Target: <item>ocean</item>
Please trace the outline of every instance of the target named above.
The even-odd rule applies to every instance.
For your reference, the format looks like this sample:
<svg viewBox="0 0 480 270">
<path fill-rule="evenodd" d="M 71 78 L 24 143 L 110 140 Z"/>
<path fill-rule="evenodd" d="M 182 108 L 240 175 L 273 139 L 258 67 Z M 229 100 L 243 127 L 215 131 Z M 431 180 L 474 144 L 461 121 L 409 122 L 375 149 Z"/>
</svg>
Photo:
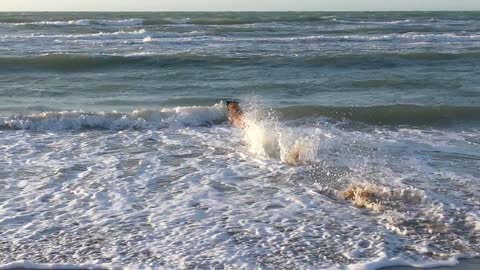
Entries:
<svg viewBox="0 0 480 270">
<path fill-rule="evenodd" d="M 458 259 L 480 256 L 480 12 L 223 12 L 217 13 L 149 12 L 145 13 L 0 13 L 0 269 L 12 269 L 16 267 L 163 269 L 372 269 L 395 265 L 426 267 L 456 264 Z M 228 100 L 239 100 L 246 126 L 243 130 L 229 125 L 225 106 Z"/>
</svg>

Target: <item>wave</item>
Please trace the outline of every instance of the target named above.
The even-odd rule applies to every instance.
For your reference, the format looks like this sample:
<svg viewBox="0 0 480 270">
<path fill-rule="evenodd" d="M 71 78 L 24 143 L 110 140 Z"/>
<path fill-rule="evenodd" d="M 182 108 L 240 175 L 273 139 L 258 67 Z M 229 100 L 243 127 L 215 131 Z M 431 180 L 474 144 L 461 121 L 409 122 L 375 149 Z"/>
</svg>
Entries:
<svg viewBox="0 0 480 270">
<path fill-rule="evenodd" d="M 197 25 L 237 25 L 263 23 L 295 23 L 322 22 L 356 24 L 408 24 L 416 21 L 410 19 L 386 21 L 365 21 L 342 19 L 338 15 L 292 14 L 277 15 L 267 14 L 262 14 L 265 16 L 254 16 L 242 14 L 235 15 L 218 13 L 220 14 L 201 14 L 203 15 L 194 14 L 188 17 L 168 17 L 158 16 L 158 18 L 148 18 L 144 19 L 138 18 L 101 20 L 97 19 L 58 20 L 32 21 L 19 18 L 6 18 L 0 19 L 0 24 L 21 25 L 100 25 L 123 26 L 150 25 L 188 24 Z"/>
<path fill-rule="evenodd" d="M 258 13 L 256 16 L 251 14 L 241 14 L 233 15 L 232 14 L 219 14 L 208 14 L 211 16 L 201 15 L 193 15 L 189 17 L 164 18 L 156 19 L 148 19 L 144 21 L 145 25 L 180 24 L 211 25 L 236 25 L 266 23 L 314 23 L 319 22 L 329 24 L 373 25 L 387 26 L 392 25 L 397 25 L 401 26 L 410 25 L 428 25 L 434 22 L 438 24 L 453 24 L 460 25 L 477 22 L 477 20 L 463 19 L 433 19 L 429 17 L 419 18 L 401 18 L 405 16 L 389 19 L 382 17 L 361 16 L 353 18 L 344 14 L 331 14 L 297 13 L 274 15 L 274 13 Z"/>
<path fill-rule="evenodd" d="M 146 29 L 138 29 L 140 30 L 126 31 L 122 30 L 113 32 L 99 32 L 95 33 L 75 34 L 41 34 L 19 35 L 6 35 L 0 36 L 0 38 L 5 39 L 19 38 L 22 39 L 30 39 L 47 38 L 47 39 L 54 38 L 75 39 L 84 38 L 82 39 L 99 38 L 107 38 L 109 39 L 114 38 L 118 39 L 129 38 L 133 36 L 142 35 L 146 33 Z"/>
<path fill-rule="evenodd" d="M 1 14 L 0 19 L 0 24 L 35 25 L 83 25 L 87 24 L 98 25 L 126 26 L 143 25 L 173 25 L 177 24 L 216 25 L 225 25 L 267 23 L 311 23 L 320 22 L 338 24 L 359 24 L 397 25 L 438 24 L 447 25 L 451 24 L 458 25 L 475 23 L 479 21 L 477 13 L 450 13 L 388 12 L 357 12 L 353 13 L 345 12 L 226 12 L 184 12 L 178 13 L 166 12 L 157 13 L 113 13 L 109 14 L 81 13 L 74 13 L 66 18 L 64 14 L 45 14 L 45 16 L 36 14 Z"/>
<path fill-rule="evenodd" d="M 412 43 L 429 42 L 464 42 L 474 44 L 480 42 L 480 33 L 424 33 L 420 32 L 396 33 L 359 34 L 354 32 L 339 32 L 335 34 L 297 35 L 275 36 L 254 36 L 248 37 L 231 35 L 227 38 L 222 36 L 216 36 L 209 32 L 193 31 L 188 32 L 164 32 L 156 34 L 165 42 L 180 42 L 191 41 L 194 37 L 196 41 L 209 42 L 252 42 L 291 43 L 300 41 L 319 42 L 408 42 Z M 123 39 L 128 40 L 147 33 L 145 29 L 134 30 L 108 31 L 72 34 L 9 34 L 1 35 L 0 39 L 7 40 L 22 39 L 26 40 L 47 39 L 54 38 L 62 40 L 72 39 L 79 40 L 110 40 L 115 39 L 119 40 Z M 216 29 L 217 33 L 227 29 Z M 226 32 L 230 33 L 233 29 L 228 29 Z"/>
<path fill-rule="evenodd" d="M 37 26 L 43 26 L 41 25 L 50 26 L 82 26 L 95 25 L 118 26 L 138 26 L 143 24 L 143 19 L 128 19 L 106 20 L 82 19 L 76 20 L 57 20 L 35 21 L 26 21 L 20 22 L 4 21 L 0 22 L 0 24 L 12 25 L 17 26 L 30 26 L 28 25 Z"/>
<path fill-rule="evenodd" d="M 60 21 L 43 21 L 31 22 L 27 22 L 13 23 L 13 25 L 18 25 L 22 26 L 29 25 L 56 25 L 58 26 L 75 25 L 83 26 L 91 24 L 90 23 L 90 21 L 85 19 L 80 19 L 80 20 Z"/>
<path fill-rule="evenodd" d="M 182 24 L 203 25 L 240 25 L 245 24 L 268 23 L 286 23 L 319 22 L 333 22 L 335 16 L 301 14 L 291 15 L 281 15 L 273 16 L 267 13 L 262 16 L 254 16 L 238 14 L 236 17 L 229 14 L 225 14 L 218 13 L 225 16 L 218 16 L 218 14 L 210 14 L 202 16 L 198 16 L 170 18 L 148 19 L 144 21 L 144 25 Z"/>
<path fill-rule="evenodd" d="M 400 34 L 396 33 L 392 34 L 374 35 L 357 35 L 357 34 L 337 36 L 312 36 L 307 38 L 313 39 L 330 40 L 340 40 L 361 41 L 369 42 L 372 41 L 388 41 L 417 42 L 434 42 L 465 41 L 476 41 L 480 40 L 480 34 L 469 34 L 447 33 L 435 34 L 437 33 L 424 33 L 410 32 Z"/>
<path fill-rule="evenodd" d="M 100 25 L 123 26 L 148 25 L 190 24 L 195 25 L 238 25 L 264 23 L 294 23 L 323 22 L 327 22 L 349 24 L 402 24 L 411 23 L 412 21 L 408 19 L 395 21 L 366 21 L 346 20 L 338 19 L 334 16 L 304 16 L 268 16 L 264 17 L 260 16 L 244 17 L 241 16 L 237 17 L 232 16 L 218 17 L 214 16 L 206 17 L 202 17 L 164 18 L 136 19 L 102 20 L 87 19 L 69 20 L 57 20 L 37 21 L 5 20 L 0 22 L 2 24 L 7 24 L 19 26 L 38 25 L 56 25 L 60 26 L 77 25 L 83 26 L 88 25 Z"/>
<path fill-rule="evenodd" d="M 110 20 L 90 20 L 90 23 L 93 24 L 105 25 L 118 26 L 137 26 L 142 25 L 144 20 L 142 19 L 138 19 L 132 18 L 134 19 L 130 19 Z"/>
<path fill-rule="evenodd" d="M 116 26 L 152 26 L 175 25 L 214 25 L 218 26 L 241 25 L 272 23 L 282 24 L 311 23 L 336 24 L 356 25 L 399 26 L 418 26 L 423 25 L 428 26 L 433 23 L 445 25 L 462 25 L 476 23 L 476 20 L 458 20 L 426 19 L 418 20 L 412 19 L 384 20 L 386 21 L 365 18 L 364 20 L 344 18 L 341 16 L 317 16 L 313 15 L 283 16 L 219 16 L 215 14 L 211 16 L 201 16 L 181 17 L 173 18 L 169 17 L 151 18 L 109 19 L 111 20 L 91 19 L 63 20 L 27 21 L 20 19 L 6 19 L 0 20 L 0 24 L 16 26 L 84 26 L 93 25 Z"/>
<path fill-rule="evenodd" d="M 28 115 L 14 115 L 0 121 L 0 129 L 9 130 L 55 131 L 70 130 L 112 130 L 164 128 L 174 126 L 207 126 L 220 123 L 226 120 L 225 111 L 225 106 L 221 102 L 211 106 L 198 106 L 184 107 L 166 108 L 159 110 L 136 110 L 129 113 L 115 112 L 89 112 L 77 111 L 45 112 Z"/>
<path fill-rule="evenodd" d="M 322 116 L 337 119 L 344 119 L 377 125 L 443 125 L 468 121 L 480 121 L 480 107 L 472 106 L 430 106 L 408 105 L 384 105 L 380 106 L 358 107 L 340 107 L 318 106 L 294 106 L 275 109 L 281 114 L 283 119 L 293 120 L 308 117 L 315 117 Z"/>
<path fill-rule="evenodd" d="M 70 130 L 93 129 L 115 130 L 132 129 L 163 128 L 173 126 L 205 126 L 222 123 L 226 120 L 225 106 L 222 101 L 211 106 L 194 106 L 167 108 L 156 110 L 149 110 L 143 109 L 130 112 L 93 112 L 75 111 L 45 112 L 23 115 L 14 115 L 0 120 L 0 129 L 19 129 L 40 131 L 45 130 Z M 480 107 L 468 106 L 430 106 L 408 105 L 384 105 L 380 106 L 358 107 L 301 106 L 293 106 L 273 109 L 279 114 L 279 119 L 287 121 L 308 118 L 326 117 L 332 119 L 353 121 L 376 125 L 425 125 L 429 126 L 444 125 L 469 121 L 480 121 Z M 272 122 L 279 122 L 274 118 Z M 255 114 L 247 112 L 250 116 Z M 258 137 L 256 132 L 254 138 Z"/>
<path fill-rule="evenodd" d="M 386 34 L 371 34 L 361 35 L 352 33 L 352 34 L 339 32 L 338 35 L 324 35 L 292 36 L 270 37 L 253 37 L 243 38 L 245 37 L 232 38 L 229 40 L 239 42 L 243 41 L 280 42 L 289 42 L 299 40 L 310 40 L 331 42 L 344 41 L 370 42 L 373 41 L 388 41 L 425 42 L 429 42 L 436 41 L 440 42 L 459 41 L 471 42 L 480 41 L 480 33 L 463 34 L 455 33 L 427 33 L 411 32 L 399 34 L 398 33 Z M 226 39 L 222 37 L 222 41 Z"/>
<path fill-rule="evenodd" d="M 335 54 L 304 56 L 262 55 L 231 56 L 227 55 L 209 55 L 190 53 L 160 54 L 152 54 L 146 53 L 126 55 L 107 55 L 61 54 L 47 54 L 38 56 L 16 57 L 0 57 L 0 68 L 1 72 L 33 70 L 62 71 L 66 72 L 118 68 L 124 67 L 149 68 L 154 67 L 204 65 L 224 65 L 235 66 L 264 65 L 313 66 L 349 67 L 376 68 L 406 65 L 423 65 L 435 61 L 442 61 L 463 60 L 471 62 L 480 60 L 480 52 L 443 53 L 437 52 L 402 53 L 380 53 L 365 54 Z"/>
</svg>

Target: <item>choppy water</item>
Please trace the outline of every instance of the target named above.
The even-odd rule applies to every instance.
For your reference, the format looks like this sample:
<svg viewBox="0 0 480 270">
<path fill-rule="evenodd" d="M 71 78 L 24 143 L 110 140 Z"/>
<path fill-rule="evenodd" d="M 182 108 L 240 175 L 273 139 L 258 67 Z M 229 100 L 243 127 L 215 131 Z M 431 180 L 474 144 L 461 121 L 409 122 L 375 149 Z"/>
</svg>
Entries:
<svg viewBox="0 0 480 270">
<path fill-rule="evenodd" d="M 295 268 L 377 268 L 383 265 L 404 264 L 423 266 L 455 263 L 456 258 L 480 255 L 480 13 L 391 13 L 0 13 L 0 237 L 0 262 L 5 267 L 43 263 L 65 268 L 65 264 L 114 266 L 138 268 Z M 247 129 L 233 129 L 226 121 L 224 100 L 239 99 L 246 112 Z M 354 198 L 343 191 L 357 189 Z"/>
</svg>

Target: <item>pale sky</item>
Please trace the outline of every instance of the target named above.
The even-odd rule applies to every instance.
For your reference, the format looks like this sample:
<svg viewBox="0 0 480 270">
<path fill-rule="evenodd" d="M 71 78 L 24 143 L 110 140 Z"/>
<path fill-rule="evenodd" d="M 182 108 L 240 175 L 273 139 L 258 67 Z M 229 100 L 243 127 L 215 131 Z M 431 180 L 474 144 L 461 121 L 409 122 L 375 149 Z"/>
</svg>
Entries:
<svg viewBox="0 0 480 270">
<path fill-rule="evenodd" d="M 0 0 L 0 11 L 243 11 L 277 11 L 296 10 L 317 11 L 386 10 L 476 10 L 480 10 L 480 0 Z"/>
</svg>

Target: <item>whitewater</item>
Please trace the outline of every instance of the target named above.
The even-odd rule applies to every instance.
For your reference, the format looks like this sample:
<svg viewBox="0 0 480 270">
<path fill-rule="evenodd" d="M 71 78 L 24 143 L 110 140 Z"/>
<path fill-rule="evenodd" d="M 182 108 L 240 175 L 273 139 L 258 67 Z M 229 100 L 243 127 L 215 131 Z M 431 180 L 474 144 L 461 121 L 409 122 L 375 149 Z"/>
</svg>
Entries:
<svg viewBox="0 0 480 270">
<path fill-rule="evenodd" d="M 375 269 L 400 265 L 424 268 L 459 264 L 459 260 L 480 256 L 480 71 L 480 15 L 474 12 L 306 13 L 178 13 L 0 13 L 0 269 Z M 226 101 L 238 100 L 245 116 L 245 129 L 234 128 L 228 123 Z"/>
</svg>

